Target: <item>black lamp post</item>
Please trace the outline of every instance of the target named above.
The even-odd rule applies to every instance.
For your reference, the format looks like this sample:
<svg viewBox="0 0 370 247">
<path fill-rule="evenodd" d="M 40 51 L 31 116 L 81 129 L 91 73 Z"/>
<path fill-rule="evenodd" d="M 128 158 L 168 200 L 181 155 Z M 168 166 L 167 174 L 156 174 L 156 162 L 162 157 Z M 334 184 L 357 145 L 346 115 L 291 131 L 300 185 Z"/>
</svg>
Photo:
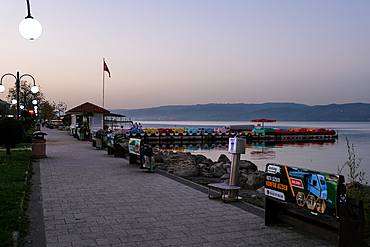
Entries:
<svg viewBox="0 0 370 247">
<path fill-rule="evenodd" d="M 17 102 L 17 114 L 16 118 L 19 119 L 19 101 L 20 85 L 20 81 L 22 77 L 27 76 L 31 77 L 33 80 L 34 86 L 31 87 L 31 91 L 32 93 L 36 93 L 40 90 L 39 89 L 36 85 L 35 80 L 32 76 L 28 74 L 24 74 L 21 76 L 20 77 L 19 73 L 18 71 L 16 76 L 13 74 L 9 73 L 5 74 L 1 77 L 0 84 L 0 92 L 4 92 L 5 90 L 5 88 L 2 83 L 3 78 L 8 75 L 13 76 L 16 80 L 16 84 Z"/>
</svg>

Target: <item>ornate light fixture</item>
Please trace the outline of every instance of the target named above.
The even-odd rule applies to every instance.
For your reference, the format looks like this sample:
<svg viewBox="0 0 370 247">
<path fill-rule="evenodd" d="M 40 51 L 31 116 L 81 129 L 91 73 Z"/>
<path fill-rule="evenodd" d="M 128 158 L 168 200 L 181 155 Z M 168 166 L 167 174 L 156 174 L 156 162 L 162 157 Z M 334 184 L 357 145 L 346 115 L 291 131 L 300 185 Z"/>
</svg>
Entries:
<svg viewBox="0 0 370 247">
<path fill-rule="evenodd" d="M 16 75 L 9 73 L 3 75 L 0 80 L 0 93 L 1 93 L 5 91 L 5 87 L 2 82 L 2 81 L 4 77 L 9 75 L 14 77 L 16 80 L 16 89 L 17 97 L 16 102 L 14 101 L 17 105 L 17 114 L 16 118 L 19 119 L 19 110 L 20 106 L 19 102 L 20 84 L 20 79 L 25 76 L 28 76 L 32 78 L 34 84 L 31 88 L 32 93 L 36 93 L 40 90 L 39 89 L 36 85 L 35 80 L 32 75 L 28 74 L 23 74 L 21 77 L 18 71 Z M 13 100 L 12 101 L 13 103 Z"/>
<path fill-rule="evenodd" d="M 38 38 L 41 35 L 42 31 L 42 27 L 40 23 L 35 19 L 32 16 L 31 17 L 29 0 L 26 0 L 27 4 L 28 14 L 25 18 L 19 25 L 19 30 L 22 36 L 27 39 L 30 40 L 34 40 Z"/>
</svg>

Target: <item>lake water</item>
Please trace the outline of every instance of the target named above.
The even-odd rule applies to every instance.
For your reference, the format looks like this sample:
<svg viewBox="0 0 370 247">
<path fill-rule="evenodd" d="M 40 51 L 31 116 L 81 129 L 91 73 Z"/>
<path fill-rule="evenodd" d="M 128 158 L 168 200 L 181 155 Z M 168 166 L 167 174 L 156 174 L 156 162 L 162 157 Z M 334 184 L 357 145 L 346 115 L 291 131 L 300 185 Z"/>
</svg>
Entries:
<svg viewBox="0 0 370 247">
<path fill-rule="evenodd" d="M 347 137 L 352 145 L 353 143 L 357 161 L 360 157 L 362 159 L 360 168 L 365 172 L 365 177 L 366 181 L 370 182 L 370 122 L 300 122 L 280 121 L 282 122 L 265 123 L 265 127 L 278 128 L 318 128 L 333 129 L 338 132 L 339 138 L 333 142 L 321 142 L 278 144 L 257 143 L 247 144 L 246 153 L 241 155 L 241 160 L 249 160 L 258 166 L 259 170 L 265 170 L 266 163 L 275 163 L 292 166 L 327 172 L 336 174 L 339 166 L 345 163 L 348 159 L 348 152 L 346 138 Z M 143 128 L 155 128 L 210 127 L 224 127 L 228 125 L 249 125 L 254 123 L 237 121 L 142 121 Z M 228 153 L 226 142 L 212 145 L 196 145 L 180 148 L 173 146 L 177 150 L 181 150 L 188 151 L 194 154 L 202 154 L 216 162 L 220 154 L 225 154 L 231 159 L 232 155 Z M 348 171 L 344 170 L 342 174 L 346 175 Z"/>
</svg>

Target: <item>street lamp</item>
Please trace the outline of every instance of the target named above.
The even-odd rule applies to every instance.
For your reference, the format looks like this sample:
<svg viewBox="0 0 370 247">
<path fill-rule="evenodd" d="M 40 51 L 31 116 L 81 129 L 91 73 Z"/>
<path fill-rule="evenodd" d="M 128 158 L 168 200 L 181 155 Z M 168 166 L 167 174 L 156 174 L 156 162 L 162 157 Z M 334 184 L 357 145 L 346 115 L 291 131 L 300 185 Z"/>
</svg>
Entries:
<svg viewBox="0 0 370 247">
<path fill-rule="evenodd" d="M 5 74 L 1 77 L 0 84 L 0 91 L 1 93 L 5 91 L 5 88 L 2 83 L 3 78 L 8 75 L 12 76 L 16 79 L 16 83 L 17 103 L 17 117 L 15 118 L 19 119 L 19 107 L 20 109 L 19 101 L 20 85 L 20 81 L 22 77 L 27 76 L 31 77 L 33 80 L 34 84 L 31 88 L 32 93 L 36 93 L 40 90 L 39 89 L 36 85 L 35 80 L 32 76 L 28 74 L 24 74 L 21 76 L 20 77 L 19 73 L 18 71 L 16 76 L 10 73 Z"/>
<path fill-rule="evenodd" d="M 34 40 L 38 38 L 41 35 L 42 31 L 42 27 L 40 23 L 35 19 L 32 16 L 31 17 L 29 0 L 26 0 L 27 4 L 28 14 L 25 18 L 19 25 L 19 31 L 23 37 L 29 40 Z"/>
<path fill-rule="evenodd" d="M 34 106 L 34 113 L 37 118 L 37 110 L 38 108 L 37 103 L 38 103 L 36 99 L 35 99 L 31 101 L 33 102 L 32 103 Z"/>
</svg>

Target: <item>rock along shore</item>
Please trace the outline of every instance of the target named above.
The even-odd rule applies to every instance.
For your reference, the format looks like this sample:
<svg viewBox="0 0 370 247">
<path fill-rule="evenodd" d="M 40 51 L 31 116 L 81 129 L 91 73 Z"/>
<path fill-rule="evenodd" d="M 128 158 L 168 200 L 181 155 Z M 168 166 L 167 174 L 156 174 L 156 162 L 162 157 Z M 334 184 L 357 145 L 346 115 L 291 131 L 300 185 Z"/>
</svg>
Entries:
<svg viewBox="0 0 370 247">
<path fill-rule="evenodd" d="M 203 185 L 206 185 L 210 183 L 219 183 L 223 182 L 228 184 L 229 182 L 231 167 L 231 161 L 226 155 L 221 154 L 216 162 L 200 154 L 194 155 L 188 152 L 161 151 L 154 149 L 154 156 L 157 169 L 161 169 L 173 174 Z M 239 177 L 237 186 L 241 187 L 240 194 L 244 201 L 263 207 L 265 198 L 264 194 L 265 174 L 263 171 L 259 171 L 255 164 L 246 160 L 241 160 L 239 167 Z"/>
</svg>

